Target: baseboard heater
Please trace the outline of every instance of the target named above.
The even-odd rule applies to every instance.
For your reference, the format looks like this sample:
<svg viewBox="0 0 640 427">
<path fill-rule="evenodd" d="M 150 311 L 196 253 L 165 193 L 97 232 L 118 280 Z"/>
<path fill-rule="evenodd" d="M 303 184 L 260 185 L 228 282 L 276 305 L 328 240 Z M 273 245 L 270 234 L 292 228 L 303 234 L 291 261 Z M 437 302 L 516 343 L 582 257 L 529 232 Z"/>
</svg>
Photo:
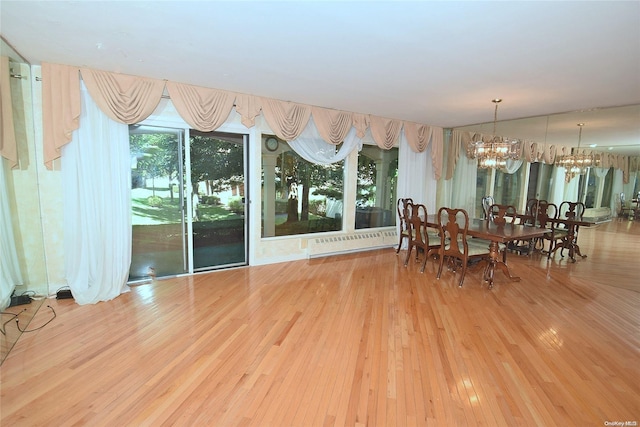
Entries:
<svg viewBox="0 0 640 427">
<path fill-rule="evenodd" d="M 393 230 L 391 231 L 382 231 L 354 233 L 346 235 L 321 237 L 313 238 L 308 240 L 308 259 L 342 254 L 365 251 L 392 247 L 397 245 L 397 232 Z"/>
</svg>

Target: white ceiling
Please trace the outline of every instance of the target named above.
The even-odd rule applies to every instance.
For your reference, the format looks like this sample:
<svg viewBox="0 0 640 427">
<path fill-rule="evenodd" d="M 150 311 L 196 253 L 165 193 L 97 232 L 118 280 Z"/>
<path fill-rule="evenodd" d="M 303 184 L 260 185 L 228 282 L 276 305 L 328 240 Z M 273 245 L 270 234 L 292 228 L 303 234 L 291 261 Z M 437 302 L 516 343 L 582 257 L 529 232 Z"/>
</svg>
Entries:
<svg viewBox="0 0 640 427">
<path fill-rule="evenodd" d="M 443 127 L 455 127 L 494 120 L 492 98 L 502 98 L 498 119 L 511 119 L 607 107 L 640 104 L 640 1 L 569 1 L 563 2 L 529 1 L 352 1 L 6 1 L 0 1 L 1 36 L 31 63 L 53 62 L 158 78 L 338 109 L 412 121 Z M 625 125 L 628 136 L 620 145 L 636 146 L 640 155 L 640 119 L 637 108 Z M 572 141 L 577 142 L 576 123 L 571 123 Z M 588 134 L 588 122 L 583 131 L 583 143 Z"/>
</svg>

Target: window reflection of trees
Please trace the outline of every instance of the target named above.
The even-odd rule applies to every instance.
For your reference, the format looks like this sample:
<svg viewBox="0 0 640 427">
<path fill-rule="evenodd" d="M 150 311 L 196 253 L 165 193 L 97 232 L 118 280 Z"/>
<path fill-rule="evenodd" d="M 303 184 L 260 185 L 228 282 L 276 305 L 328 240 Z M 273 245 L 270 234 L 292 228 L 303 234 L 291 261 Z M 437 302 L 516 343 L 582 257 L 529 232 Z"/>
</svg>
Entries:
<svg viewBox="0 0 640 427">
<path fill-rule="evenodd" d="M 344 192 L 344 161 L 339 162 L 328 165 L 319 165 L 308 162 L 291 149 L 285 142 L 281 140 L 280 145 L 283 149 L 276 159 L 275 172 L 275 235 L 280 236 L 342 230 L 342 203 Z"/>
</svg>

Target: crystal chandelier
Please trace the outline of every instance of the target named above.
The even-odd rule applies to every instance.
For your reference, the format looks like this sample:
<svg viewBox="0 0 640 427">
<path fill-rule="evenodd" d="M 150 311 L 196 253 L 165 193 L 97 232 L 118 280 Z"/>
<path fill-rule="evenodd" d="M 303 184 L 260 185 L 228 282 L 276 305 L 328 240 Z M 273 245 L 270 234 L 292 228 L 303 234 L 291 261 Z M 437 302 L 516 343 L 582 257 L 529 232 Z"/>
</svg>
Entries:
<svg viewBox="0 0 640 427">
<path fill-rule="evenodd" d="M 469 157 L 473 159 L 478 159 L 478 168 L 490 168 L 501 169 L 505 167 L 508 159 L 515 159 L 519 158 L 518 151 L 520 141 L 516 139 L 510 139 L 497 136 L 496 131 L 498 105 L 503 99 L 493 99 L 492 101 L 495 105 L 493 128 L 493 134 L 490 141 L 486 142 L 482 140 L 476 141 L 472 141 L 469 147 Z"/>
<path fill-rule="evenodd" d="M 566 171 L 565 180 L 568 182 L 577 175 L 584 175 L 590 166 L 597 166 L 599 159 L 598 157 L 591 154 L 581 153 L 580 148 L 582 129 L 585 123 L 578 123 L 579 129 L 578 149 L 572 150 L 572 154 L 560 156 L 556 158 L 556 165 L 563 167 Z"/>
</svg>

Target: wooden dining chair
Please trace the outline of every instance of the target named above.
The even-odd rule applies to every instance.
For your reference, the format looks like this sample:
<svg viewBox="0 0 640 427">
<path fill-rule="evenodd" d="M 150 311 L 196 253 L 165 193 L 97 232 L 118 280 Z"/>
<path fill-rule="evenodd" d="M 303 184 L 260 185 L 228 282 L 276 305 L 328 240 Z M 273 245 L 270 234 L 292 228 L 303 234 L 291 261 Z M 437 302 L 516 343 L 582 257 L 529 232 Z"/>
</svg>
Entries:
<svg viewBox="0 0 640 427">
<path fill-rule="evenodd" d="M 409 226 L 409 240 L 407 253 L 404 264 L 407 267 L 413 248 L 415 248 L 415 254 L 416 262 L 419 262 L 419 255 L 421 252 L 424 256 L 420 272 L 423 273 L 426 265 L 427 259 L 439 250 L 441 243 L 439 235 L 430 234 L 427 225 L 427 210 L 425 205 L 421 204 L 416 204 L 410 203 L 407 208 L 407 216 L 406 220 Z"/>
<path fill-rule="evenodd" d="M 489 219 L 497 225 L 504 225 L 507 223 L 515 223 L 517 216 L 517 212 L 515 207 L 511 205 L 493 204 L 489 209 Z M 507 252 L 508 246 L 503 243 L 499 243 L 499 249 L 502 254 L 503 262 L 506 262 Z M 517 244 L 520 242 L 512 242 Z"/>
<path fill-rule="evenodd" d="M 406 220 L 406 214 L 408 205 L 414 201 L 410 198 L 399 198 L 397 201 L 397 210 L 399 221 L 399 229 L 400 229 L 398 246 L 396 252 L 397 255 L 402 247 L 403 240 L 407 239 L 408 241 L 410 238 L 408 224 Z"/>
<path fill-rule="evenodd" d="M 555 221 L 558 217 L 559 209 L 554 203 L 550 203 L 546 201 L 539 201 L 536 214 L 536 218 L 537 226 L 550 230 L 550 232 L 539 238 L 543 254 L 545 242 L 549 242 L 549 247 L 547 251 L 547 258 L 550 258 L 556 245 L 561 242 L 568 234 L 567 230 L 559 227 L 557 222 Z"/>
<path fill-rule="evenodd" d="M 511 223 L 515 223 L 517 212 L 515 207 L 511 205 L 494 204 L 489 207 L 489 219 L 498 225 L 502 224 Z"/>
<path fill-rule="evenodd" d="M 559 217 L 563 217 L 569 219 L 581 220 L 585 211 L 585 207 L 584 203 L 580 202 L 575 202 L 563 201 L 560 205 L 558 209 L 559 213 Z"/>
<path fill-rule="evenodd" d="M 441 244 L 439 252 L 440 257 L 437 278 L 440 279 L 446 258 L 449 268 L 455 273 L 459 265 L 462 269 L 458 287 L 462 287 L 468 265 L 471 260 L 483 259 L 488 261 L 490 257 L 488 246 L 468 244 L 468 236 L 469 218 L 467 212 L 463 209 L 454 209 L 443 207 L 439 209 L 437 217 L 440 228 L 440 236 Z"/>
<path fill-rule="evenodd" d="M 558 208 L 558 217 L 572 220 L 581 221 L 586 208 L 583 202 L 575 202 L 563 201 Z M 565 236 L 566 238 L 569 233 L 568 226 L 560 223 L 556 228 L 556 235 L 560 237 Z M 570 225 L 573 229 L 573 239 L 573 244 L 577 243 L 579 229 L 579 225 Z M 555 246 L 549 256 L 556 252 L 558 248 L 560 249 L 561 258 L 563 255 L 564 245 L 562 248 Z M 560 233 L 557 233 L 559 229 Z M 562 242 L 562 239 L 558 240 Z"/>
<path fill-rule="evenodd" d="M 491 196 L 484 196 L 481 201 L 483 218 L 481 219 L 488 219 L 490 214 L 489 210 L 492 205 L 495 204 L 495 199 Z"/>
<path fill-rule="evenodd" d="M 540 200 L 536 198 L 532 198 L 527 200 L 525 207 L 525 214 L 529 215 L 533 215 L 537 212 L 537 208 L 540 201 Z"/>
</svg>

